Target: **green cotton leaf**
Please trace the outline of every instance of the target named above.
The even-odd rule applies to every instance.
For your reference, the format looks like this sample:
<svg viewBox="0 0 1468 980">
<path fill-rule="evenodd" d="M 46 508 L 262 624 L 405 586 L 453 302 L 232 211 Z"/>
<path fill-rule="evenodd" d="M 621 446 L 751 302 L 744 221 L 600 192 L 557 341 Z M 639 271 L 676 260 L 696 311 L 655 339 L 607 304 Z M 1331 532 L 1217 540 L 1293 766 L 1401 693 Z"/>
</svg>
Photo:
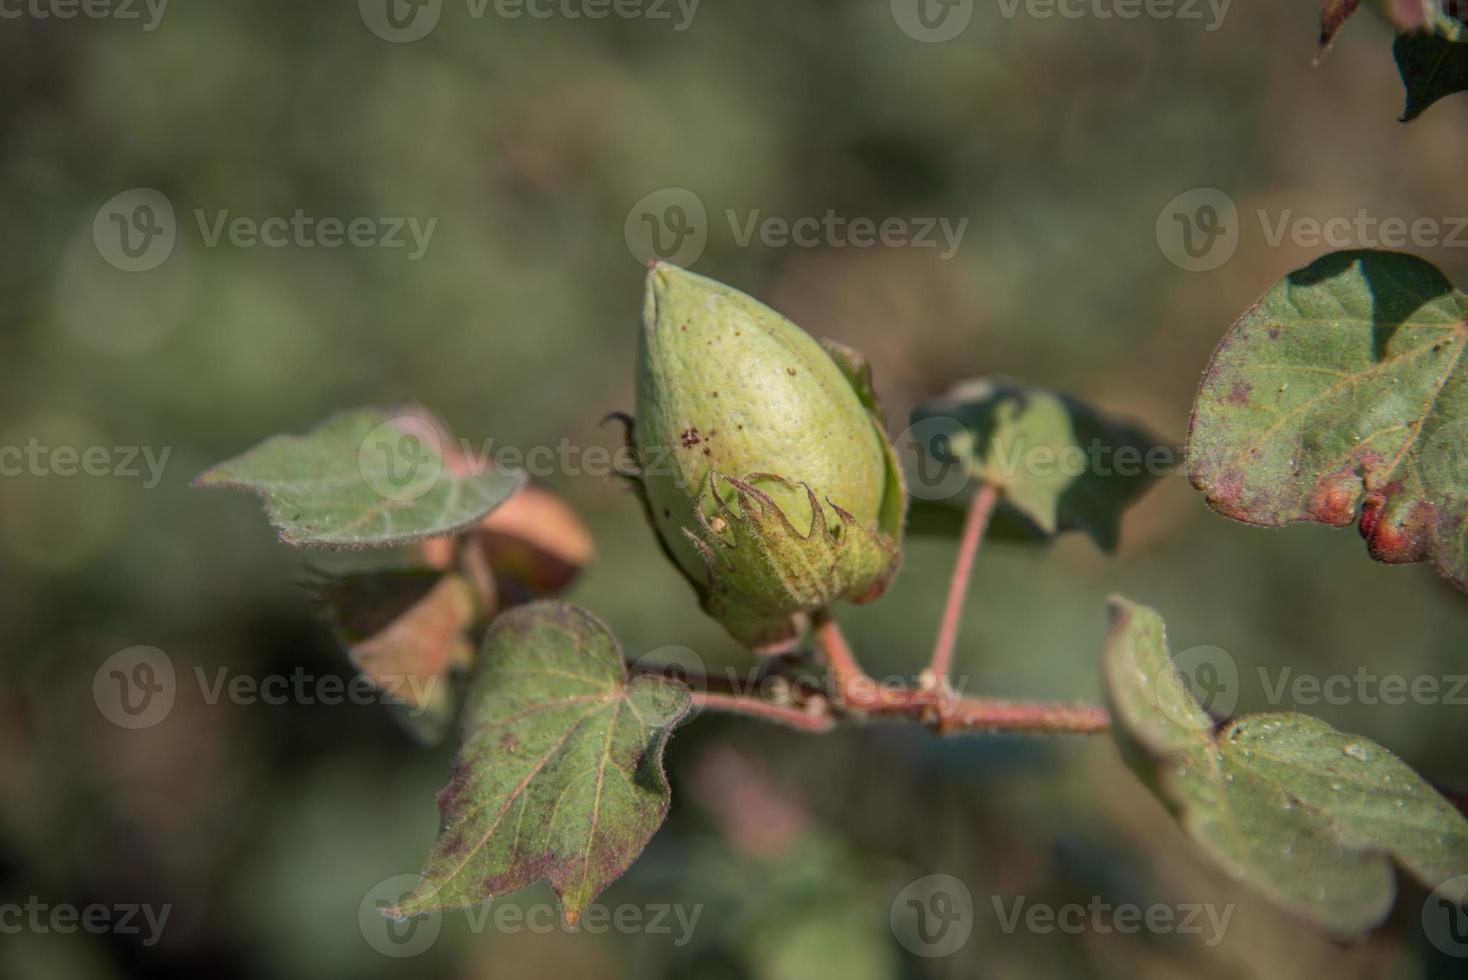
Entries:
<svg viewBox="0 0 1468 980">
<path fill-rule="evenodd" d="M 916 458 L 905 480 L 912 499 L 908 530 L 913 533 L 955 534 L 977 484 L 988 483 L 1000 489 L 1002 502 L 990 530 L 991 537 L 1048 540 L 1065 529 L 1081 529 L 1106 551 L 1116 548 L 1122 512 L 1174 463 L 1175 451 L 1139 426 L 1119 422 L 1062 393 L 1012 380 L 984 378 L 966 382 L 914 409 L 907 435 Z"/>
<path fill-rule="evenodd" d="M 545 878 L 560 896 L 566 921 L 573 925 L 586 905 L 635 860 L 666 816 L 670 796 L 661 758 L 670 732 L 688 710 L 692 696 L 685 686 L 661 676 L 627 673 L 618 644 L 605 625 L 586 612 L 561 602 L 538 602 L 499 615 L 486 638 L 466 709 L 462 747 L 448 785 L 438 797 L 442 825 L 415 892 L 386 914 L 398 918 L 475 905 Z"/>
<path fill-rule="evenodd" d="M 1288 911 L 1341 938 L 1354 938 L 1384 920 L 1395 898 L 1393 863 L 1452 902 L 1468 901 L 1468 820 L 1398 758 L 1370 740 L 1339 732 L 1317 719 L 1295 713 L 1272 713 L 1244 717 L 1216 727 L 1193 698 L 1169 657 L 1161 618 L 1152 610 L 1115 596 L 1111 601 L 1112 625 L 1105 644 L 1103 669 L 1118 742 L 1129 764 L 1172 811 L 1182 827 L 1214 862 Z"/>
<path fill-rule="evenodd" d="M 304 436 L 277 435 L 238 457 L 213 467 L 194 480 L 197 486 L 245 489 L 262 496 L 267 516 L 284 542 L 295 545 L 360 548 L 396 546 L 425 538 L 450 534 L 475 524 L 514 494 L 524 482 L 523 473 L 476 469 L 455 452 L 445 431 L 419 408 L 393 412 L 376 409 L 359 409 L 334 416 Z"/>
<path fill-rule="evenodd" d="M 1207 368 L 1193 411 L 1188 450 L 1189 477 L 1217 512 L 1246 523 L 1271 527 L 1304 520 L 1342 527 L 1356 521 L 1374 559 L 1397 564 L 1433 560 L 1441 574 L 1468 589 L 1468 375 L 1460 367 L 1468 335 L 1468 301 L 1432 264 L 1415 257 L 1389 252 L 1357 251 L 1330 254 L 1280 281 L 1229 330 Z"/>
<path fill-rule="evenodd" d="M 1440 30 L 1422 30 L 1399 33 L 1393 44 L 1393 54 L 1405 91 L 1405 104 L 1401 121 L 1406 122 L 1415 118 L 1440 99 L 1468 89 L 1468 41 L 1446 35 Z M 1462 35 L 1462 25 L 1455 22 L 1451 34 Z"/>
</svg>

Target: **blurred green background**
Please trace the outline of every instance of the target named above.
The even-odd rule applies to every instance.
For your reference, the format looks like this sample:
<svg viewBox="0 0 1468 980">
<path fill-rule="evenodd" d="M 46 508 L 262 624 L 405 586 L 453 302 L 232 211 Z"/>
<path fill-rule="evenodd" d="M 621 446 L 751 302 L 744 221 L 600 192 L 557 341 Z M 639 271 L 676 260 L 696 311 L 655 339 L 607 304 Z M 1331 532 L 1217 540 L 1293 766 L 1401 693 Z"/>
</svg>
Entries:
<svg viewBox="0 0 1468 980">
<path fill-rule="evenodd" d="M 1198 376 L 1226 326 L 1274 281 L 1327 249 L 1267 239 L 1256 216 L 1462 216 L 1468 100 L 1448 99 L 1405 127 L 1387 28 L 1363 14 L 1312 70 L 1317 4 L 1235 0 L 1217 31 L 1198 20 L 1037 17 L 979 0 L 958 37 L 926 44 L 905 33 L 889 2 L 715 2 L 653 18 L 508 17 L 448 0 L 427 36 L 397 44 L 369 30 L 372 3 L 169 4 L 159 21 L 23 16 L 0 19 L 0 322 L 0 444 L 169 449 L 163 480 L 28 474 L 1 477 L 0 902 L 170 907 L 162 938 L 25 929 L 0 935 L 0 975 L 23 977 L 931 977 L 1460 976 L 1421 936 L 1421 890 L 1407 883 L 1394 919 L 1360 946 L 1339 948 L 1305 931 L 1204 865 L 1104 739 L 950 738 L 881 724 L 815 739 L 744 720 L 701 718 L 670 743 L 671 819 L 604 904 L 701 909 L 691 940 L 645 931 L 571 935 L 444 918 L 437 942 L 411 960 L 382 955 L 364 937 L 358 910 L 377 882 L 419 869 L 454 746 L 421 749 L 377 706 L 209 704 L 187 683 L 165 722 L 138 732 L 112 726 L 92 701 L 93 672 L 113 652 L 141 643 L 164 649 L 181 673 L 351 675 L 300 583 L 313 557 L 279 546 L 252 498 L 190 489 L 194 474 L 278 431 L 302 431 L 340 407 L 422 400 L 476 445 L 617 445 L 604 413 L 629 408 L 643 269 L 624 231 L 649 193 L 683 187 L 707 207 L 707 242 L 692 267 L 761 297 L 810 330 L 866 351 L 891 418 L 962 377 L 999 372 L 1057 386 L 1180 441 Z M 1120 590 L 1165 614 L 1174 648 L 1222 646 L 1241 668 L 1240 710 L 1272 708 L 1256 670 L 1449 676 L 1467 671 L 1468 604 L 1427 568 L 1373 565 L 1355 533 L 1306 526 L 1273 533 L 1229 525 L 1172 476 L 1129 513 L 1117 556 L 1069 538 L 1045 550 L 995 544 L 980 556 L 957 664 L 970 693 L 1096 699 L 1105 595 Z M 748 663 L 694 602 L 616 481 L 559 474 L 542 481 L 574 504 L 597 535 L 598 554 L 571 597 L 609 621 L 631 655 L 680 644 L 711 666 Z M 874 673 L 912 673 L 931 644 L 952 546 L 917 540 L 890 595 L 840 616 Z M 429 250 L 209 245 L 192 215 L 436 218 Z M 1464 707 L 1351 702 L 1299 708 L 1383 743 L 1440 785 L 1466 787 Z M 1225 936 L 1005 931 L 995 908 L 1027 903 L 1235 904 Z M 723 214 L 968 220 L 959 249 L 740 244 Z M 109 265 L 92 236 L 99 209 L 129 188 L 156 188 L 177 212 L 177 243 L 164 263 L 142 273 Z M 1222 188 L 1240 213 L 1238 251 L 1210 272 L 1182 270 L 1158 243 L 1158 216 L 1179 193 Z M 958 877 L 971 895 L 970 938 L 951 956 L 929 957 L 888 920 L 908 883 L 936 873 Z M 1419 247 L 1457 282 L 1468 282 L 1468 251 Z M 552 894 L 540 887 L 495 903 L 543 908 Z"/>
</svg>

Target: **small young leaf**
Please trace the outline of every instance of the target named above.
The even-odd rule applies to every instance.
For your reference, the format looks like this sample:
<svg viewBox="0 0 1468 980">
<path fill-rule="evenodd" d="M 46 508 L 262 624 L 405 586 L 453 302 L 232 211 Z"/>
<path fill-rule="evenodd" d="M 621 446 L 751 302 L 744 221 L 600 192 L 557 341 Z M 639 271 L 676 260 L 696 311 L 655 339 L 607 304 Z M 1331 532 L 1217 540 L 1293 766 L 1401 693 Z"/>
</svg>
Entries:
<svg viewBox="0 0 1468 980">
<path fill-rule="evenodd" d="M 473 657 L 469 631 L 479 612 L 472 585 L 461 575 L 425 569 L 394 570 L 319 577 L 312 586 L 356 669 L 404 709 L 401 715 L 417 737 L 434 743 L 442 735 L 453 709 L 449 672 L 466 668 Z"/>
<path fill-rule="evenodd" d="M 565 591 L 594 556 L 594 542 L 590 531 L 571 507 L 555 493 L 534 485 L 527 485 L 480 523 L 473 533 L 472 541 L 479 545 L 499 587 L 501 605 L 517 604 Z"/>
<path fill-rule="evenodd" d="M 1468 589 L 1468 374 L 1460 366 L 1468 337 L 1468 298 L 1453 288 L 1438 269 L 1420 258 L 1388 252 L 1359 251 L 1330 254 L 1281 280 L 1231 328 L 1212 357 L 1193 409 L 1188 448 L 1189 477 L 1217 512 L 1246 523 L 1270 527 L 1303 520 L 1344 527 L 1357 518 L 1372 557 L 1384 562 L 1407 563 L 1433 559 L 1440 573 Z"/>
<path fill-rule="evenodd" d="M 1051 539 L 1062 530 L 1082 529 L 1105 550 L 1115 550 L 1122 512 L 1171 466 L 1176 453 L 1143 428 L 1113 420 L 1076 400 L 1050 390 L 1009 380 L 984 378 L 969 381 L 914 409 L 908 433 L 921 457 L 906 478 L 912 500 L 909 529 L 913 533 L 957 533 L 961 513 L 979 483 L 990 483 L 1002 490 L 1002 503 L 990 532 L 994 537 Z"/>
<path fill-rule="evenodd" d="M 1222 867 L 1287 910 L 1342 938 L 1354 938 L 1384 920 L 1395 897 L 1392 862 L 1451 901 L 1468 901 L 1461 876 L 1468 868 L 1468 820 L 1395 756 L 1370 740 L 1338 732 L 1316 719 L 1293 713 L 1260 714 L 1232 721 L 1216 731 L 1169 659 L 1162 621 L 1154 611 L 1113 596 L 1111 628 L 1105 644 L 1103 668 L 1118 741 L 1130 765 L 1174 813 L 1184 830 Z"/>
<path fill-rule="evenodd" d="M 1317 63 L 1326 54 L 1338 32 L 1358 8 L 1360 0 L 1321 0 L 1321 20 L 1316 59 Z"/>
<path fill-rule="evenodd" d="M 196 478 L 195 485 L 246 489 L 262 496 L 268 517 L 285 543 L 334 547 L 386 547 L 451 533 L 471 525 L 507 500 L 524 482 L 523 474 L 488 470 L 475 472 L 454 453 L 442 428 L 418 408 L 394 413 L 374 409 L 359 409 L 334 416 L 304 436 L 275 436 L 240 456 L 216 466 Z"/>
<path fill-rule="evenodd" d="M 1393 54 L 1405 91 L 1405 104 L 1401 121 L 1406 122 L 1415 118 L 1441 98 L 1468 89 L 1468 41 L 1454 39 L 1432 30 L 1399 33 L 1393 44 Z"/>
<path fill-rule="evenodd" d="M 661 760 L 669 733 L 690 707 L 689 689 L 661 676 L 628 675 L 616 640 L 597 618 L 568 604 L 547 601 L 519 607 L 498 617 L 487 635 L 466 711 L 463 744 L 449 784 L 438 797 L 442 826 L 415 893 L 386 913 L 397 918 L 474 905 L 546 878 L 561 898 L 566 922 L 574 924 L 586 905 L 633 862 L 665 817 L 670 795 Z"/>
</svg>

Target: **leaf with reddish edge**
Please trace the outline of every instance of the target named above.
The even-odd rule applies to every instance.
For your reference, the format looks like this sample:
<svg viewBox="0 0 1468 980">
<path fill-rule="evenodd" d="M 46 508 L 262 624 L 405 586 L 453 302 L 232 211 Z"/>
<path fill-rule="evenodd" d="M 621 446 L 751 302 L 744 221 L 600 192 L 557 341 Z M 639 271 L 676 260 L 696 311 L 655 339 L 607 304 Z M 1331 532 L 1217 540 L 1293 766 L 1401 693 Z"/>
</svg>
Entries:
<svg viewBox="0 0 1468 980">
<path fill-rule="evenodd" d="M 1468 373 L 1462 369 L 1462 353 L 1468 342 L 1468 301 L 1430 262 L 1408 255 L 1371 250 L 1330 254 L 1280 281 L 1228 331 L 1208 366 L 1193 409 L 1188 446 L 1189 477 L 1217 512 L 1245 523 L 1272 527 L 1305 520 L 1341 527 L 1356 521 L 1374 559 L 1394 564 L 1432 560 L 1441 574 L 1468 589 Z"/>
<path fill-rule="evenodd" d="M 670 732 L 690 708 L 691 694 L 685 686 L 662 676 L 628 675 L 618 643 L 604 624 L 586 612 L 561 602 L 538 602 L 499 615 L 488 633 L 466 710 L 462 746 L 449 783 L 438 797 L 442 826 L 414 893 L 385 914 L 400 919 L 435 911 L 473 906 L 545 878 L 561 898 L 566 921 L 574 925 L 585 906 L 632 863 L 665 818 L 670 796 L 661 758 Z"/>
</svg>

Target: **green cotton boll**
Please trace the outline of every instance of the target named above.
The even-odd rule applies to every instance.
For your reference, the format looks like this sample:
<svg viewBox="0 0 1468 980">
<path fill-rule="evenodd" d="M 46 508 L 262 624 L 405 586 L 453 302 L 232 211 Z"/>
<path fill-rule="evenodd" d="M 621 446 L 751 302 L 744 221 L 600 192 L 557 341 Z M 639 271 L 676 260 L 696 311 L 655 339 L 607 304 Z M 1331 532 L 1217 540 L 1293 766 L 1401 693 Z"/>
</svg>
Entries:
<svg viewBox="0 0 1468 980">
<path fill-rule="evenodd" d="M 791 322 L 749 296 L 707 278 L 659 263 L 648 274 L 636 380 L 636 417 L 630 434 L 640 467 L 640 484 L 648 515 L 666 551 L 699 591 L 705 609 L 743 643 L 766 652 L 787 648 L 800 635 L 802 614 L 841 598 L 864 602 L 881 593 L 897 564 L 905 495 L 861 357 L 844 348 L 822 346 Z"/>
</svg>

